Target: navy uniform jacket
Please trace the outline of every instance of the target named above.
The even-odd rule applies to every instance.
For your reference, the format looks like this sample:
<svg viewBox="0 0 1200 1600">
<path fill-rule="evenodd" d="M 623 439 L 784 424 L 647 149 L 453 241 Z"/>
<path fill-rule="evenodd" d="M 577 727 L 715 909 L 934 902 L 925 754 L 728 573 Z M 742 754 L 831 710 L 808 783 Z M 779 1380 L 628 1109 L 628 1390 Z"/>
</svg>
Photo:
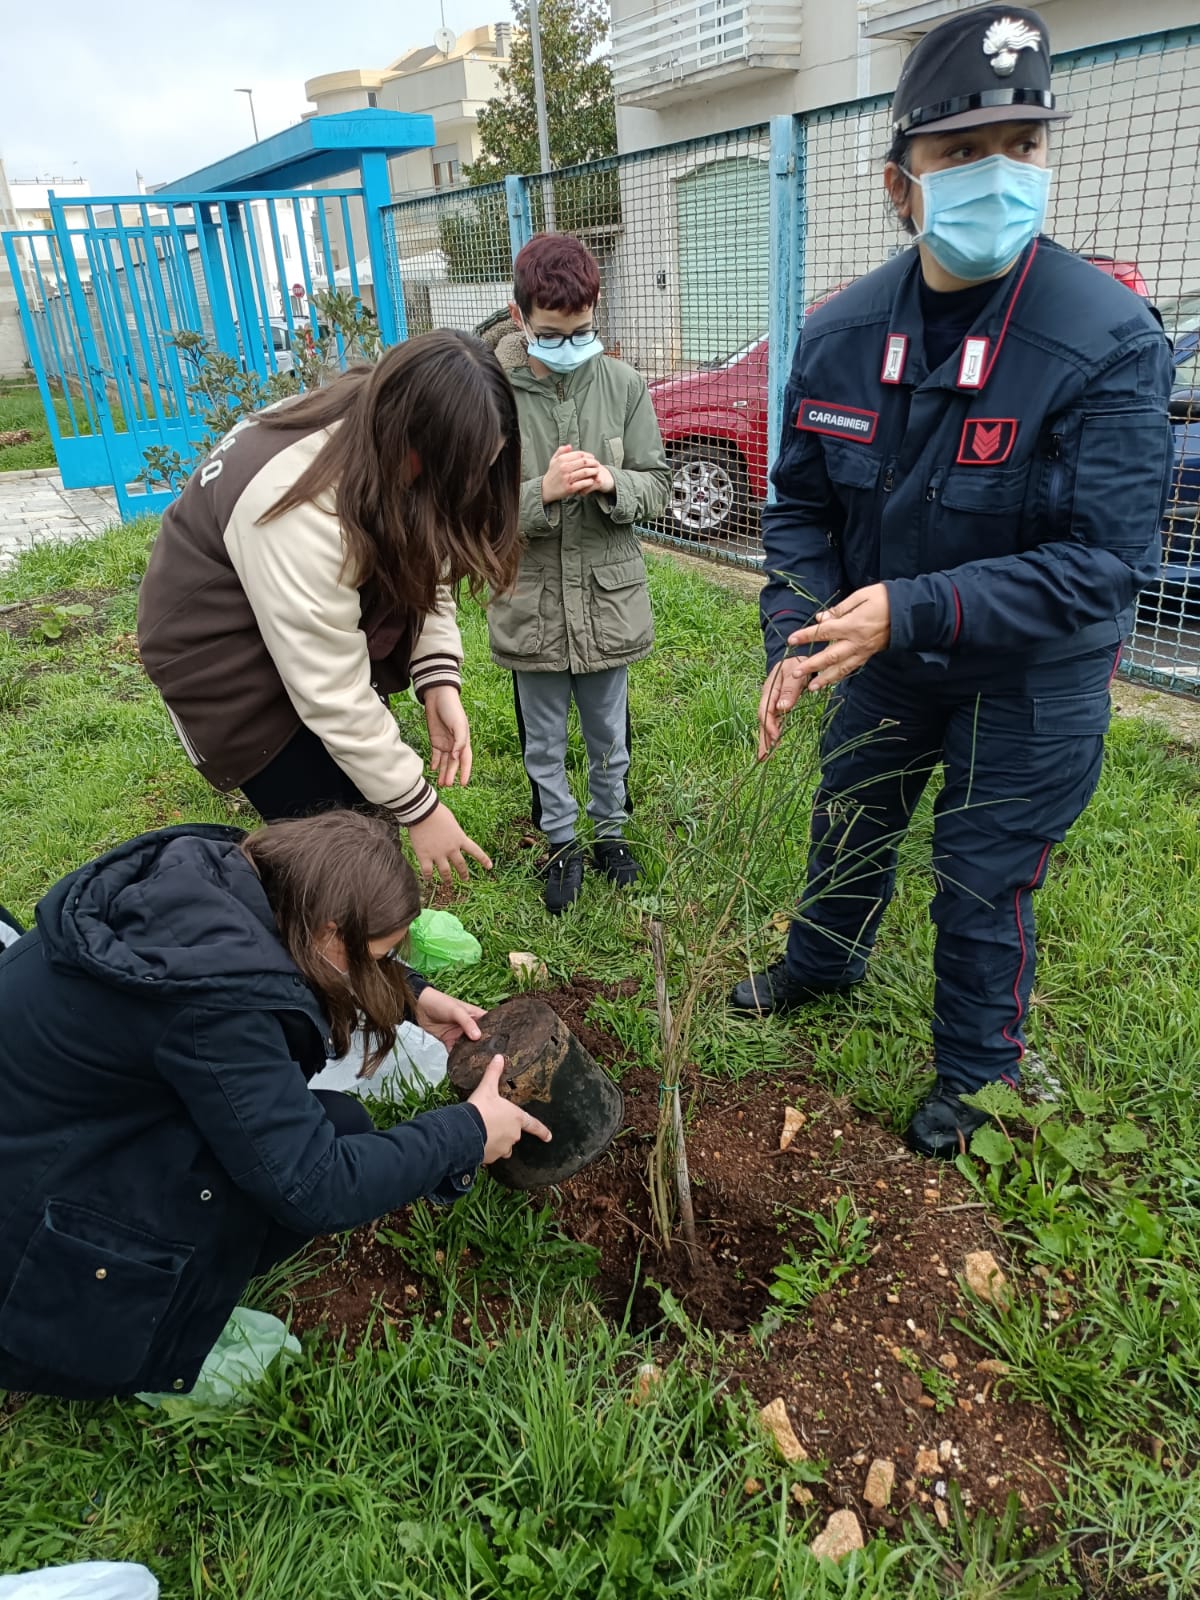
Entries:
<svg viewBox="0 0 1200 1600">
<path fill-rule="evenodd" d="M 891 658 L 906 657 L 915 670 L 992 684 L 1034 662 L 1065 660 L 1120 642 L 1131 626 L 1136 594 L 1156 579 L 1161 560 L 1160 525 L 1173 457 L 1167 410 L 1172 371 L 1168 342 L 1146 303 L 1093 266 L 1043 237 L 1030 245 L 949 361 L 927 373 L 923 346 L 918 252 L 910 249 L 841 292 L 807 320 L 786 391 L 782 447 L 772 477 L 779 500 L 762 514 L 767 580 L 761 607 L 769 667 L 786 654 L 786 636 L 835 599 L 882 579 L 890 592 Z"/>
</svg>

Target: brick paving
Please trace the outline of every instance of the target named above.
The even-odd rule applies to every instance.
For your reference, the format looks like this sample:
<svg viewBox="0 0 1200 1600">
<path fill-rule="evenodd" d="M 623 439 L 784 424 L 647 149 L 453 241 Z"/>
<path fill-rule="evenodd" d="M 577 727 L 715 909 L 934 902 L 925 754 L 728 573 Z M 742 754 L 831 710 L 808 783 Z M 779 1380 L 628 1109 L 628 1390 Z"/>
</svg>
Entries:
<svg viewBox="0 0 1200 1600">
<path fill-rule="evenodd" d="M 58 471 L 46 470 L 0 473 L 0 567 L 6 566 L 22 551 L 39 542 L 70 540 L 96 534 L 119 520 L 114 494 L 111 489 L 64 489 Z"/>
</svg>

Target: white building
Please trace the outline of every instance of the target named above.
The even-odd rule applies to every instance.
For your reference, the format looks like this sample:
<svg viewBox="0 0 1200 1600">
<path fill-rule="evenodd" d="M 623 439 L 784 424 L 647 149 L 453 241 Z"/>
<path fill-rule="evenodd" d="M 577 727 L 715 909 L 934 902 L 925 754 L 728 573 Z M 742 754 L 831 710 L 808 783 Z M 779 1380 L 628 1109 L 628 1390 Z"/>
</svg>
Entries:
<svg viewBox="0 0 1200 1600">
<path fill-rule="evenodd" d="M 767 326 L 770 181 L 766 121 L 776 114 L 810 112 L 805 153 L 805 304 L 882 261 L 902 242 L 882 194 L 882 166 L 890 135 L 886 105 L 906 53 L 927 29 L 976 0 L 644 0 L 612 0 L 612 53 L 621 171 L 621 236 L 609 274 L 608 299 L 621 298 L 620 328 L 627 355 L 652 375 L 722 359 L 759 336 Z M 1053 132 L 1054 188 L 1049 230 L 1072 248 L 1138 263 L 1154 297 L 1166 299 L 1200 285 L 1194 172 L 1200 135 L 1200 50 L 1193 48 L 1078 67 L 1065 79 L 1065 98 L 1076 114 Z M 1196 0 L 1150 0 L 1134 15 L 1124 0 L 1043 0 L 1041 6 L 1056 53 L 1196 23 Z M 868 96 L 882 97 L 878 110 L 835 109 Z M 713 137 L 755 127 L 761 131 L 725 139 Z"/>
<path fill-rule="evenodd" d="M 91 197 L 91 186 L 85 178 L 57 176 L 8 178 L 0 157 L 0 231 L 12 229 L 40 232 L 51 228 L 50 191 L 67 200 L 66 217 L 72 230 L 85 226 L 85 215 L 82 202 Z M 16 246 L 26 298 L 36 307 L 58 297 L 66 287 L 56 266 L 56 254 L 48 241 L 18 241 Z M 27 355 L 18 315 L 17 300 L 6 252 L 0 245 L 0 377 L 21 374 Z M 83 280 L 91 278 L 83 239 L 74 236 L 71 248 Z"/>
<path fill-rule="evenodd" d="M 778 113 L 806 111 L 894 89 L 904 55 L 918 37 L 949 15 L 974 8 L 980 0 L 650 0 L 611 0 L 613 76 L 617 100 L 618 148 L 624 152 L 751 125 Z M 1037 7 L 1047 22 L 1055 52 L 1114 41 L 1139 33 L 1192 25 L 1198 20 L 1195 0 L 1149 0 L 1135 11 L 1123 0 L 1042 0 Z"/>
<path fill-rule="evenodd" d="M 462 170 L 482 154 L 477 127 L 478 112 L 499 92 L 499 73 L 510 57 L 512 24 L 502 22 L 474 28 L 458 36 L 447 53 L 430 44 L 411 47 L 386 67 L 351 69 L 323 74 L 306 81 L 305 93 L 315 106 L 314 115 L 374 108 L 430 116 L 434 121 L 436 145 L 389 161 L 392 195 L 397 200 L 444 191 L 462 184 Z M 340 228 L 332 242 L 335 269 L 348 272 L 350 247 Z M 367 255 L 365 234 L 357 217 L 353 224 L 352 252 L 356 263 Z M 435 228 L 428 236 L 404 242 L 422 255 L 438 246 Z M 431 37 L 436 24 L 430 19 L 427 30 Z"/>
</svg>

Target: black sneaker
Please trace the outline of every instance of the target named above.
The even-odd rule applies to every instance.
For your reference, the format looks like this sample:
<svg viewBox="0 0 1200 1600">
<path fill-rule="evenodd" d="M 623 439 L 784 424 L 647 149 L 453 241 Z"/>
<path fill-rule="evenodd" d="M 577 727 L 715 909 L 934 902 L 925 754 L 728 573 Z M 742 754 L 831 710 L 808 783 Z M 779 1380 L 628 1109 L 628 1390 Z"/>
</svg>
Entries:
<svg viewBox="0 0 1200 1600">
<path fill-rule="evenodd" d="M 765 971 L 738 983 L 729 996 L 728 1005 L 734 1010 L 762 1015 L 781 1014 L 830 996 L 847 993 L 859 980 L 835 984 L 808 983 L 788 976 L 785 961 L 778 961 Z"/>
<path fill-rule="evenodd" d="M 973 1134 L 990 1120 L 986 1114 L 964 1103 L 959 1094 L 939 1080 L 934 1089 L 915 1113 L 906 1132 L 905 1139 L 909 1147 L 920 1155 L 933 1158 L 951 1159 L 968 1150 Z"/>
<path fill-rule="evenodd" d="M 554 849 L 540 871 L 545 882 L 544 903 L 550 915 L 559 915 L 578 900 L 582 889 L 584 862 L 582 850 L 574 839 Z"/>
<path fill-rule="evenodd" d="M 596 839 L 593 849 L 593 857 L 596 868 L 618 887 L 626 887 L 637 881 L 641 874 L 641 870 L 626 841 L 619 836 Z"/>
</svg>

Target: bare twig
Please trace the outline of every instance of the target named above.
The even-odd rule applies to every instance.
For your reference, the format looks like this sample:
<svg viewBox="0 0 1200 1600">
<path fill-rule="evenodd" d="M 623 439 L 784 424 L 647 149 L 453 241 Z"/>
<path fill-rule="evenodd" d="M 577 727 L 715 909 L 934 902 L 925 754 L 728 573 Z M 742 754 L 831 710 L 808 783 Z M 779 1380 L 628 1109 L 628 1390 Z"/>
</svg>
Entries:
<svg viewBox="0 0 1200 1600">
<path fill-rule="evenodd" d="M 669 1139 L 672 1149 L 676 1192 L 681 1228 L 690 1263 L 694 1264 L 696 1245 L 695 1226 L 679 1090 L 682 1062 L 678 1060 L 677 1039 L 667 986 L 666 953 L 662 925 L 656 918 L 650 921 L 651 948 L 654 968 L 656 997 L 662 1040 L 662 1066 L 660 1092 L 670 1102 L 666 1111 L 660 1101 L 659 1140 Z M 659 1220 L 665 1245 L 669 1240 L 669 1230 Z"/>
</svg>

